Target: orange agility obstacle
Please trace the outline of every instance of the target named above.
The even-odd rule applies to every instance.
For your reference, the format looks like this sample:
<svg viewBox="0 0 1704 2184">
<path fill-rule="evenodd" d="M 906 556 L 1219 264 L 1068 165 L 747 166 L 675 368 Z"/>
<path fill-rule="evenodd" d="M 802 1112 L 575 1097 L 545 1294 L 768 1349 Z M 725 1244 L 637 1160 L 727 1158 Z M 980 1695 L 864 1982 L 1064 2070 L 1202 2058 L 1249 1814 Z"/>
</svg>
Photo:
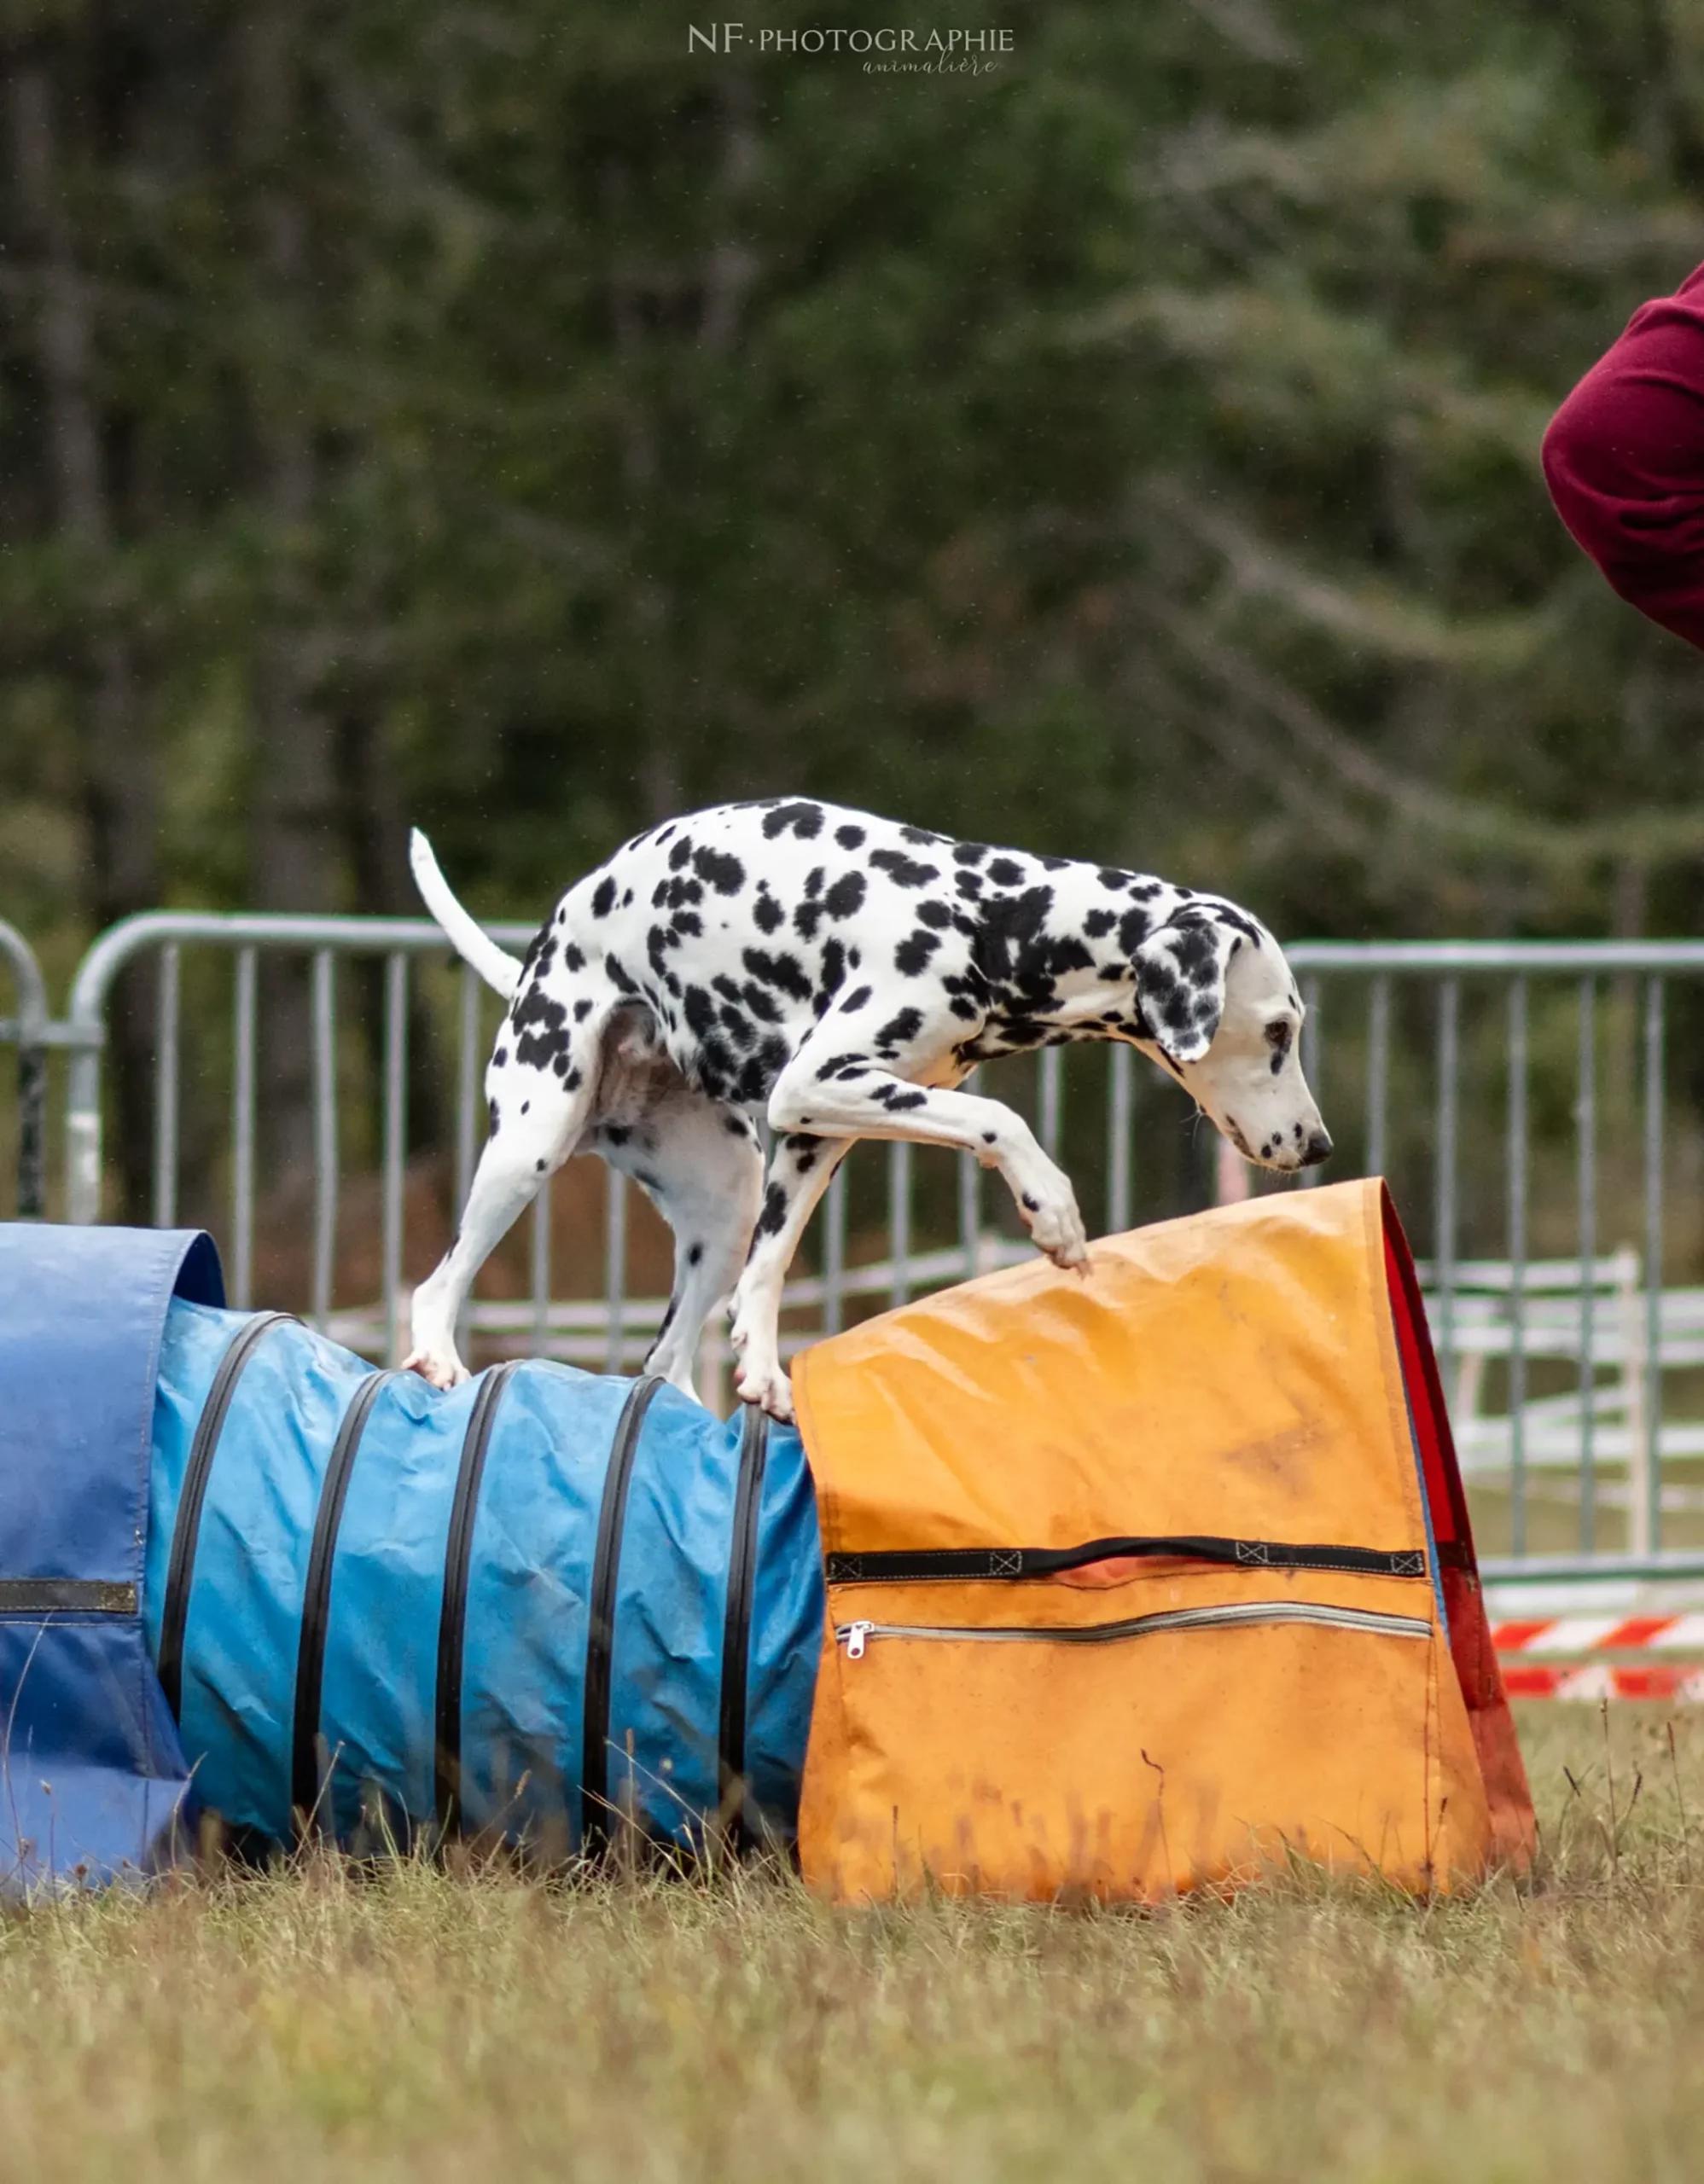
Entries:
<svg viewBox="0 0 1704 2184">
<path fill-rule="evenodd" d="M 1295 1856 L 1425 1891 L 1448 1889 L 1531 1852 L 1532 1803 L 1485 1619 L 1463 1492 L 1409 1251 L 1382 1184 L 1371 1181 L 1259 1200 L 1101 1241 L 1084 1277 L 1036 1263 L 936 1295 L 813 1348 L 794 1368 L 800 1422 L 817 1484 L 829 1614 L 805 1778 L 800 1848 L 809 1880 L 840 1900 L 881 1899 L 927 1887 L 1020 1898 L 1158 1899 L 1178 1890 L 1236 1885 Z"/>
</svg>

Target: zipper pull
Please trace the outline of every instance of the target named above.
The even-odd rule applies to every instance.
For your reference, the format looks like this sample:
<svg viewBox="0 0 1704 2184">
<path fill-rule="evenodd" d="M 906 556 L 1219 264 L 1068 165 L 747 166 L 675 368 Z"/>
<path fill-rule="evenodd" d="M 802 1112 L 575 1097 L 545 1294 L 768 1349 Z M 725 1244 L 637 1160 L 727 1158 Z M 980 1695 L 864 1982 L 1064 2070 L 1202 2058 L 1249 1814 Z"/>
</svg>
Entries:
<svg viewBox="0 0 1704 2184">
<path fill-rule="evenodd" d="M 875 1627 L 873 1623 L 866 1620 L 858 1620 L 841 1627 L 835 1635 L 846 1642 L 847 1660 L 859 1659 L 864 1655 L 867 1638 Z"/>
</svg>

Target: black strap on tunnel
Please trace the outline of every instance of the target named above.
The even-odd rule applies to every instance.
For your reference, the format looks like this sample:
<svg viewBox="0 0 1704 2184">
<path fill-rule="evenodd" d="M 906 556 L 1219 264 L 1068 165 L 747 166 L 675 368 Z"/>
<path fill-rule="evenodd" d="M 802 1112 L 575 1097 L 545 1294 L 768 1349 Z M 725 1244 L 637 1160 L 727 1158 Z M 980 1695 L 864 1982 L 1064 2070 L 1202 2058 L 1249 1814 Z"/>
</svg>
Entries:
<svg viewBox="0 0 1704 2184">
<path fill-rule="evenodd" d="M 899 1583 L 1047 1577 L 1110 1558 L 1184 1560 L 1238 1567 L 1330 1571 L 1346 1574 L 1424 1578 L 1428 1574 L 1427 1557 L 1422 1549 L 1381 1550 L 1354 1546 L 1281 1542 L 1219 1536 L 1109 1536 L 1066 1548 L 992 1548 L 841 1552 L 828 1555 L 826 1574 L 829 1583 Z"/>
<path fill-rule="evenodd" d="M 583 1848 L 590 1850 L 608 1836 L 608 1751 L 616 1604 L 622 1539 L 631 1476 L 646 1413 L 664 1381 L 654 1375 L 637 1380 L 622 1409 L 613 1441 L 600 1510 L 590 1594 L 581 1771 L 581 1830 Z"/>
<path fill-rule="evenodd" d="M 718 1740 L 718 1795 L 730 1848 L 738 1852 L 749 1844 L 745 1776 L 750 1635 L 757 1560 L 758 1525 L 769 1441 L 770 1418 L 754 1404 L 745 1410 L 732 1520 L 727 1600 L 723 1641 Z"/>
<path fill-rule="evenodd" d="M 381 1372 L 369 1375 L 359 1384 L 339 1427 L 322 1484 L 305 1583 L 295 1683 L 292 1751 L 291 1804 L 305 1826 L 317 1817 L 321 1794 L 318 1745 L 329 1606 L 337 1536 L 363 1432 L 381 1389 L 398 1374 Z"/>
<path fill-rule="evenodd" d="M 459 1821 L 461 1800 L 462 1680 L 468 1585 L 480 1486 L 495 1415 L 507 1387 L 523 1361 L 513 1360 L 489 1370 L 480 1387 L 463 1438 L 449 1525 L 437 1654 L 434 1716 L 434 1807 L 439 1835 L 447 1834 Z"/>
<path fill-rule="evenodd" d="M 238 1380 L 260 1341 L 275 1327 L 290 1321 L 292 1315 L 275 1312 L 259 1315 L 247 1321 L 230 1344 L 212 1378 L 194 1434 L 180 1490 L 169 1557 L 163 1604 L 158 1669 L 159 1681 L 174 1719 L 180 1718 L 186 1624 L 201 1523 L 212 1463 Z"/>
</svg>

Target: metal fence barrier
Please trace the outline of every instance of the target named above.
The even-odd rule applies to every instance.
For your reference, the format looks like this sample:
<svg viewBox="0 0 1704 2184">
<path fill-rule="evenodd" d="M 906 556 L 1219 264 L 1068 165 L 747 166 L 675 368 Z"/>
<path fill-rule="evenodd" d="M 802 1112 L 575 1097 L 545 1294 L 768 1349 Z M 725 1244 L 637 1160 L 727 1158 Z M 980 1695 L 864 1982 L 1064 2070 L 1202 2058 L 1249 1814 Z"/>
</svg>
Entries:
<svg viewBox="0 0 1704 2184">
<path fill-rule="evenodd" d="M 9 972 L 15 996 L 15 1014 L 0 1019 L 0 1043 L 17 1048 L 16 1143 L 16 1209 L 20 1218 L 39 1218 L 45 1211 L 45 1130 L 47 1089 L 47 1041 L 49 1029 L 44 982 L 33 951 L 15 927 L 0 920 L 0 953 Z"/>
<path fill-rule="evenodd" d="M 1300 944 L 1288 950 L 1308 1005 L 1303 1056 L 1341 1147 L 1328 1175 L 1392 1172 L 1422 1252 L 1428 1311 L 1477 1506 L 1504 1552 L 1498 1568 L 1704 1569 L 1704 1291 L 1664 1285 L 1665 1252 L 1697 1258 L 1690 1214 L 1678 1248 L 1668 1235 L 1670 1030 L 1678 1009 L 1704 1065 L 1704 942 Z M 311 1313 L 336 1336 L 393 1358 L 402 1346 L 410 995 L 421 958 L 445 959 L 444 936 L 427 921 L 154 913 L 125 921 L 98 939 L 75 973 L 66 1025 L 49 1028 L 70 1050 L 65 1144 L 67 1217 L 97 1220 L 102 1199 L 101 1042 L 114 978 L 142 957 L 154 961 L 157 1002 L 152 1218 L 169 1223 L 177 1210 L 183 950 L 212 948 L 231 959 L 227 1264 L 233 1301 L 251 1298 L 258 1188 L 256 1117 L 262 950 L 306 957 L 311 998 L 313 1172 Z M 846 1171 L 838 1173 L 817 1225 L 816 1267 L 788 1287 L 787 1347 L 836 1331 L 867 1298 L 887 1304 L 1029 1253 L 968 1156 L 957 1156 L 955 1234 L 945 1234 L 939 1188 L 929 1234 L 918 1234 L 914 1147 L 886 1147 L 886 1201 L 875 1259 L 850 1263 Z M 546 1202 L 534 1209 L 530 1299 L 474 1301 L 468 1327 L 488 1347 L 526 1347 L 610 1370 L 631 1368 L 644 1353 L 663 1301 L 628 1295 L 628 1200 L 623 1178 L 608 1173 L 601 1297 L 554 1297 Z M 1137 1056 L 1112 1045 L 992 1066 L 1001 1091 L 1030 1072 L 1023 1099 L 1044 1145 L 1078 1175 L 1096 1170 L 1092 1208 L 1109 1232 L 1137 1219 Z M 359 957 L 382 964 L 379 1136 L 380 1294 L 351 1305 L 334 1298 L 340 1162 L 337 995 L 340 967 Z M 462 967 L 454 1031 L 454 1191 L 464 1198 L 483 1130 L 481 985 Z M 20 1021 L 44 1022 L 38 977 L 26 996 L 21 959 L 0 933 L 20 985 Z M 531 928 L 498 926 L 504 945 L 524 946 Z M 718 1339 L 707 1346 L 712 1380 L 726 1363 Z"/>
</svg>

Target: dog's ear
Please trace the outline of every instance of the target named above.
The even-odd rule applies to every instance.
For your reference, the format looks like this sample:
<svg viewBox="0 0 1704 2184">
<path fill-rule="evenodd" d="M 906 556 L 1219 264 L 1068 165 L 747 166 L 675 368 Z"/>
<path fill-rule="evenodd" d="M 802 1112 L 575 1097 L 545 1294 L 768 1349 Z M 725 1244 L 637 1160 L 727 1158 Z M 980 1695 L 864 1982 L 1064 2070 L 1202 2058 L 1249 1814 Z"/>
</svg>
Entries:
<svg viewBox="0 0 1704 2184">
<path fill-rule="evenodd" d="M 1174 1062 L 1196 1062 L 1206 1054 L 1218 1031 L 1224 1008 L 1226 971 L 1242 937 L 1206 909 L 1184 906 L 1141 944 L 1132 957 L 1137 1001 L 1147 1033 Z"/>
</svg>

